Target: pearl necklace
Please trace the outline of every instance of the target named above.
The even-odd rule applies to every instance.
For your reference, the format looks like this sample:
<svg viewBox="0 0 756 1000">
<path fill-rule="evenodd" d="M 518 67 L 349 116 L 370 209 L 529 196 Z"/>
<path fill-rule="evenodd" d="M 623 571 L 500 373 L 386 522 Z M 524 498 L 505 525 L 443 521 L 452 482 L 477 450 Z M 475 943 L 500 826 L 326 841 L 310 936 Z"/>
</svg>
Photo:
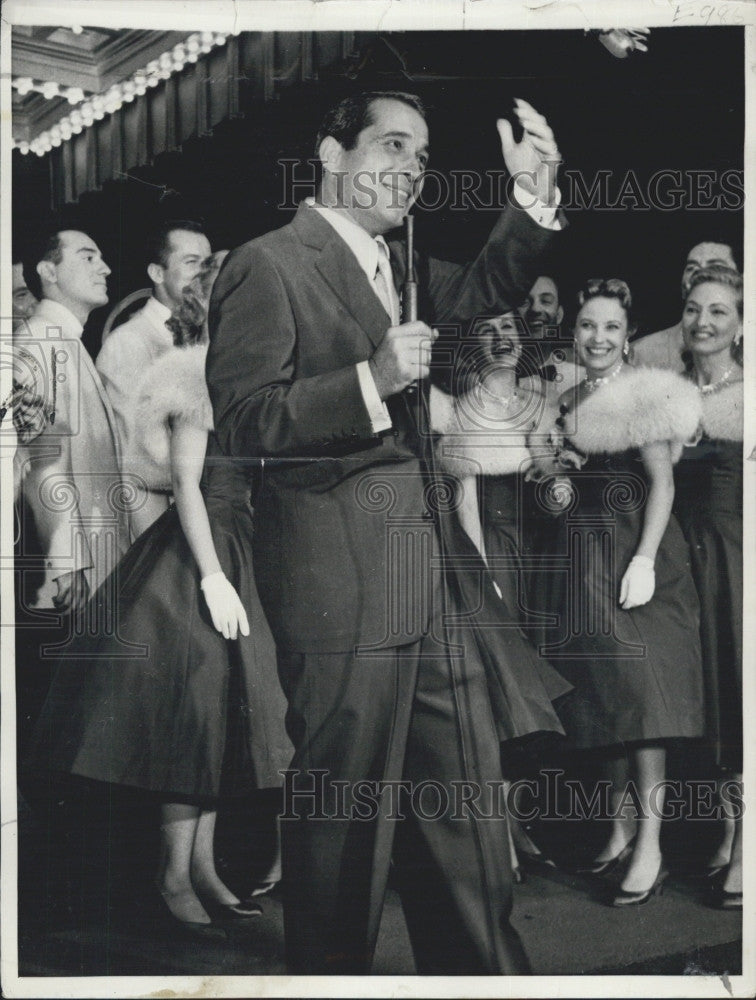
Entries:
<svg viewBox="0 0 756 1000">
<path fill-rule="evenodd" d="M 704 385 L 698 385 L 697 387 L 699 392 L 703 395 L 709 395 L 715 392 L 729 381 L 735 370 L 735 365 L 732 365 L 715 382 Z"/>
<path fill-rule="evenodd" d="M 622 370 L 624 366 L 624 361 L 619 361 L 616 366 L 608 375 L 592 378 L 588 377 L 584 380 L 588 392 L 592 393 L 600 386 L 614 379 Z"/>
</svg>

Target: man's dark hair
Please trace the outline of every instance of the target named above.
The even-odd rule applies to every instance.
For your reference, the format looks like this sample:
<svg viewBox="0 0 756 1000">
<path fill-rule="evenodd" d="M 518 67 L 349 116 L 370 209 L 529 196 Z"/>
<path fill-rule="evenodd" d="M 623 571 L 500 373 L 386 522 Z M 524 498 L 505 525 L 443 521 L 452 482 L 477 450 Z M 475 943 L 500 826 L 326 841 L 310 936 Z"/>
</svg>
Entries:
<svg viewBox="0 0 756 1000">
<path fill-rule="evenodd" d="M 180 219 L 178 220 L 169 220 L 161 224 L 159 228 L 152 233 L 147 243 L 147 264 L 155 263 L 167 268 L 169 254 L 171 249 L 170 236 L 175 231 L 186 231 L 206 236 L 206 232 L 203 224 L 195 220 Z"/>
<path fill-rule="evenodd" d="M 560 281 L 555 277 L 555 272 L 547 270 L 540 270 L 533 281 L 528 292 L 528 294 L 538 279 L 544 278 L 551 281 L 554 285 L 561 303 Z"/>
<path fill-rule="evenodd" d="M 731 252 L 737 271 L 742 274 L 743 268 L 743 261 L 742 244 L 730 235 L 723 233 L 719 233 L 715 232 L 703 232 L 689 242 L 685 256 L 695 247 L 703 243 L 711 243 L 726 246 Z"/>
<path fill-rule="evenodd" d="M 372 123 L 371 104 L 378 99 L 387 99 L 399 101 L 409 106 L 425 120 L 426 114 L 422 100 L 417 95 L 399 91 L 366 91 L 345 98 L 329 110 L 324 117 L 317 135 L 315 146 L 315 156 L 319 155 L 320 144 L 326 136 L 332 136 L 347 150 L 354 149 L 359 133 Z"/>
<path fill-rule="evenodd" d="M 30 241 L 22 256 L 24 278 L 27 286 L 37 300 L 41 300 L 43 296 L 40 277 L 37 272 L 37 264 L 43 260 L 58 264 L 62 261 L 62 249 L 61 230 L 43 232 L 39 237 Z"/>
</svg>

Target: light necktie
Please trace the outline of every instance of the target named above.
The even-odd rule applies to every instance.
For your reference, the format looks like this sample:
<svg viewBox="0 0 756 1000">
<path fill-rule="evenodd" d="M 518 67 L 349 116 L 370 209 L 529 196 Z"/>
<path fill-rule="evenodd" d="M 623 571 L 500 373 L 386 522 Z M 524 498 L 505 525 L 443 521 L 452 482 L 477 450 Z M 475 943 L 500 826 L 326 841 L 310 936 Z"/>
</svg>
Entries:
<svg viewBox="0 0 756 1000">
<path fill-rule="evenodd" d="M 391 320 L 392 327 L 400 323 L 399 301 L 394 284 L 387 244 L 381 239 L 376 239 L 378 250 L 377 267 L 373 282 L 374 289 Z"/>
</svg>

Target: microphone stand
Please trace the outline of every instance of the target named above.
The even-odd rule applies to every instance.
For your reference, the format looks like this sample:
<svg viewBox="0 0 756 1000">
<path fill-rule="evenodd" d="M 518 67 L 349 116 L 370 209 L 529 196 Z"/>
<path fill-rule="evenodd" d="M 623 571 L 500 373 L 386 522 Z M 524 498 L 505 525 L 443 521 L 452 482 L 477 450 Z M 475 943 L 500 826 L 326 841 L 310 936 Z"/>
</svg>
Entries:
<svg viewBox="0 0 756 1000">
<path fill-rule="evenodd" d="M 415 322 L 418 318 L 418 286 L 415 274 L 414 261 L 414 217 L 408 213 L 405 218 L 406 277 L 402 287 L 402 323 Z M 409 395 L 415 394 L 417 390 L 416 384 L 412 384 L 404 391 Z"/>
<path fill-rule="evenodd" d="M 418 287 L 415 275 L 414 262 L 414 217 L 408 214 L 405 218 L 405 237 L 406 259 L 407 263 L 405 280 L 402 289 L 402 323 L 417 321 L 417 299 Z"/>
</svg>

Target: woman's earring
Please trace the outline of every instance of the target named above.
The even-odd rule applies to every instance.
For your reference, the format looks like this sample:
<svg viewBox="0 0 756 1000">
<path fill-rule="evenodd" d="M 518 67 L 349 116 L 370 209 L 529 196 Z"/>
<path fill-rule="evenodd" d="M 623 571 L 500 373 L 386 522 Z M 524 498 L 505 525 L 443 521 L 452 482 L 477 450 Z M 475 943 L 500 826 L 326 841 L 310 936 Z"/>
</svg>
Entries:
<svg viewBox="0 0 756 1000">
<path fill-rule="evenodd" d="M 630 351 L 629 343 L 626 339 L 623 346 L 622 353 L 625 358 L 628 358 Z"/>
</svg>

